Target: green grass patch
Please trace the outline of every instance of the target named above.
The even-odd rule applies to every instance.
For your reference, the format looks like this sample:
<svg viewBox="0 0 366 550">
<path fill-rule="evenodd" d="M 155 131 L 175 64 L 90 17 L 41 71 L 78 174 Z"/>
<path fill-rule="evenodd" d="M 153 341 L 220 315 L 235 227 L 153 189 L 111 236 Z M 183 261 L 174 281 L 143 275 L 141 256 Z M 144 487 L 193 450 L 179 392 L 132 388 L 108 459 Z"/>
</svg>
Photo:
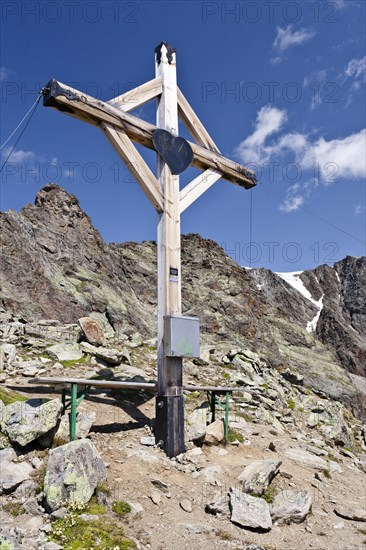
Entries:
<svg viewBox="0 0 366 550">
<path fill-rule="evenodd" d="M 71 368 L 77 365 L 84 364 L 89 364 L 90 362 L 90 357 L 87 355 L 86 355 L 81 358 L 77 360 L 71 360 L 59 361 L 59 363 L 63 366 L 67 368 Z"/>
<path fill-rule="evenodd" d="M 96 496 L 92 496 L 86 508 L 86 513 L 92 515 L 102 515 L 106 513 L 106 508 L 102 504 L 98 503 L 97 498 Z"/>
<path fill-rule="evenodd" d="M 121 517 L 127 515 L 130 511 L 131 513 L 131 507 L 127 502 L 123 501 L 113 501 L 112 504 L 112 511 L 117 515 Z"/>
<path fill-rule="evenodd" d="M 0 401 L 2 401 L 6 406 L 12 403 L 19 401 L 27 401 L 29 397 L 26 397 L 15 391 L 9 390 L 4 388 L 0 388 Z"/>
<path fill-rule="evenodd" d="M 253 495 L 261 498 L 264 500 L 268 503 L 272 503 L 274 499 L 278 492 L 275 486 L 269 485 L 266 489 L 264 493 L 261 495 Z"/>
<path fill-rule="evenodd" d="M 288 399 L 287 403 L 287 407 L 291 410 L 293 410 L 295 408 L 295 404 L 296 404 L 294 399 L 290 398 L 291 399 Z"/>
<path fill-rule="evenodd" d="M 36 494 L 38 494 L 42 492 L 44 488 L 45 476 L 46 478 L 47 463 L 43 463 L 37 470 L 36 469 L 32 475 L 33 479 L 37 485 Z"/>
<path fill-rule="evenodd" d="M 228 372 L 224 372 L 223 374 L 223 378 L 227 380 L 230 380 L 230 373 Z"/>
<path fill-rule="evenodd" d="M 237 440 L 238 441 L 241 443 L 245 442 L 244 441 L 244 438 L 242 434 L 239 432 L 229 427 L 227 438 L 227 443 L 231 443 Z"/>
<path fill-rule="evenodd" d="M 333 478 L 332 477 L 331 473 L 329 469 L 324 469 L 322 472 L 325 478 L 329 479 Z"/>
<path fill-rule="evenodd" d="M 99 492 L 109 496 L 111 495 L 111 490 L 107 484 L 105 482 L 101 481 L 102 482 L 99 482 L 96 488 L 96 492 L 98 493 Z"/>
<path fill-rule="evenodd" d="M 18 502 L 8 502 L 10 503 L 6 503 L 2 506 L 3 510 L 4 510 L 10 514 L 15 517 L 26 513 L 26 511 L 22 504 Z"/>
<path fill-rule="evenodd" d="M 53 531 L 49 538 L 50 541 L 55 542 L 63 546 L 65 550 L 94 550 L 98 547 L 98 550 L 113 550 L 117 548 L 120 550 L 127 550 L 136 547 L 135 543 L 125 538 L 125 534 L 121 525 L 117 522 L 105 517 L 99 520 L 93 521 L 86 521 L 81 519 L 77 513 L 70 513 L 65 518 L 54 521 L 52 525 Z"/>
</svg>

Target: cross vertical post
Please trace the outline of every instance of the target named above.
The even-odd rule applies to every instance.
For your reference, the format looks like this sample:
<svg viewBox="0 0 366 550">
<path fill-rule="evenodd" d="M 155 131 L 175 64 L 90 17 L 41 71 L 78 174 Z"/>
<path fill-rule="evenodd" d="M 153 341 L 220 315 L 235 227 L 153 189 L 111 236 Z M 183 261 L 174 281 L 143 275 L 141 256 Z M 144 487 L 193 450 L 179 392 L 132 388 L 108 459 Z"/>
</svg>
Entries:
<svg viewBox="0 0 366 550">
<path fill-rule="evenodd" d="M 170 315 L 181 315 L 181 267 L 179 179 L 179 175 L 173 175 L 163 158 L 158 153 L 157 164 L 157 177 L 163 196 L 163 212 L 158 214 L 157 242 L 158 283 L 158 360 L 155 434 L 157 443 L 164 449 L 168 456 L 172 457 L 184 452 L 184 414 L 183 379 L 182 368 L 184 360 L 180 357 L 169 357 L 165 355 L 164 317 Z M 174 50 L 164 43 L 156 48 L 156 77 L 161 78 L 162 86 L 162 92 L 158 99 L 157 116 L 157 127 L 168 131 L 176 137 L 178 133 L 177 86 L 176 77 L 176 55 Z"/>
</svg>

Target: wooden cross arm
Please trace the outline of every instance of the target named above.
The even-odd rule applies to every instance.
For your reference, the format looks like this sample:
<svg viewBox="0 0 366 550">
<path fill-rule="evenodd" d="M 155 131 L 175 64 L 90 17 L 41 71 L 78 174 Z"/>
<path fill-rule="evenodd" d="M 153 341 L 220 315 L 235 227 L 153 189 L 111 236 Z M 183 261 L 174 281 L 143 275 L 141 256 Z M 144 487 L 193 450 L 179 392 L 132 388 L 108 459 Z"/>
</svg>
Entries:
<svg viewBox="0 0 366 550">
<path fill-rule="evenodd" d="M 99 126 L 104 123 L 123 130 L 131 140 L 155 150 L 152 140 L 153 131 L 158 127 L 100 100 L 96 99 L 53 79 L 46 86 L 43 104 L 61 111 L 80 120 Z M 219 153 L 205 148 L 189 141 L 193 154 L 192 166 L 203 170 L 212 169 L 221 173 L 222 178 L 247 189 L 251 188 L 256 185 L 256 176 L 253 171 L 223 156 Z"/>
</svg>

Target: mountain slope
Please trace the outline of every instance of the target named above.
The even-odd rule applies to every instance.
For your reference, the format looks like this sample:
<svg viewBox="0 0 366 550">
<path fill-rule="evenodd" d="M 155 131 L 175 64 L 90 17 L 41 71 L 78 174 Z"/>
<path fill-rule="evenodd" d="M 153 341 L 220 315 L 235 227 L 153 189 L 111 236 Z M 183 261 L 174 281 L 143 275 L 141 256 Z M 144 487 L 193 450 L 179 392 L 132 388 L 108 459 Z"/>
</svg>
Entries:
<svg viewBox="0 0 366 550">
<path fill-rule="evenodd" d="M 232 346 L 247 347 L 261 353 L 272 366 L 281 369 L 291 368 L 304 376 L 305 383 L 336 398 L 351 403 L 358 409 L 362 408 L 358 375 L 365 375 L 364 312 L 364 276 L 366 258 L 347 258 L 332 268 L 325 266 L 300 274 L 301 281 L 311 295 L 312 301 L 273 272 L 263 269 L 245 270 L 236 264 L 217 244 L 198 235 L 186 235 L 182 239 L 183 314 L 200 316 L 202 341 L 205 346 L 227 349 L 228 343 Z M 116 332 L 130 334 L 138 330 L 146 339 L 156 334 L 156 246 L 154 242 L 113 244 L 107 245 L 80 206 L 77 199 L 55 184 L 49 184 L 38 193 L 34 205 L 28 205 L 19 212 L 9 211 L 1 214 L 0 320 L 6 322 L 14 317 L 30 322 L 46 318 L 56 318 L 65 323 L 71 323 L 93 311 L 104 314 Z M 317 303 L 323 295 L 323 305 L 315 331 L 310 333 L 306 329 L 320 311 Z"/>
</svg>

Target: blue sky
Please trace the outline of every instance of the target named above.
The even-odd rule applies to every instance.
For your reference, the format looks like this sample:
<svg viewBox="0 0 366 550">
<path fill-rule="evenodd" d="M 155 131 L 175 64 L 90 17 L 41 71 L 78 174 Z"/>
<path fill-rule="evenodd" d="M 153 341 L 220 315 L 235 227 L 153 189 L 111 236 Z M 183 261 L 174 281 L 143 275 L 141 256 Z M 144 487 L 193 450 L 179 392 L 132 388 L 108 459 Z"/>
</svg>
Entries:
<svg viewBox="0 0 366 550">
<path fill-rule="evenodd" d="M 280 271 L 304 270 L 321 263 L 332 263 L 348 255 L 366 255 L 365 169 L 365 35 L 366 3 L 362 0 L 305 1 L 179 2 L 101 1 L 3 1 L 1 8 L 2 41 L 1 68 L 1 144 L 5 141 L 31 106 L 40 88 L 52 77 L 106 101 L 154 77 L 154 47 L 164 39 L 177 50 L 178 84 L 224 155 L 256 169 L 260 182 L 251 193 L 221 179 L 182 215 L 182 233 L 196 232 L 219 243 L 241 265 L 261 266 Z M 156 239 L 156 213 L 99 130 L 40 104 L 8 164 L 1 173 L 1 210 L 18 209 L 33 200 L 38 190 L 49 181 L 55 181 L 76 195 L 106 242 Z M 155 105 L 151 102 L 134 113 L 154 123 Z M 198 173 L 190 168 L 181 177 L 182 187 Z M 2 150 L 2 162 L 17 138 L 17 133 Z M 146 152 L 146 160 L 155 170 L 155 154 Z M 250 193 L 252 197 L 252 244 L 250 248 Z"/>
</svg>

